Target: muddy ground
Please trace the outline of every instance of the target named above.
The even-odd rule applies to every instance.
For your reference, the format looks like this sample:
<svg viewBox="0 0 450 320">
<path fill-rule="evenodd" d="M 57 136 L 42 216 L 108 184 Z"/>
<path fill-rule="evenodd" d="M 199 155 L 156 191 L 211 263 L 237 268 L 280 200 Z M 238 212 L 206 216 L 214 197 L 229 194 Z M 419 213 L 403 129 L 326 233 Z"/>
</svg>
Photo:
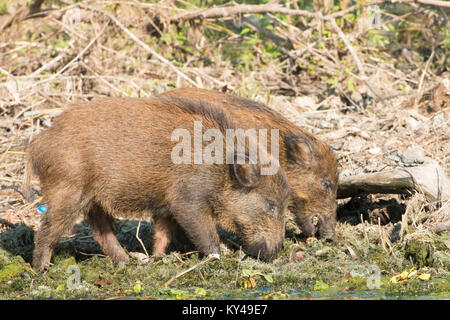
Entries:
<svg viewBox="0 0 450 320">
<path fill-rule="evenodd" d="M 99 96 L 147 96 L 176 87 L 194 86 L 218 90 L 226 86 L 229 92 L 266 103 L 298 125 L 317 135 L 332 146 L 337 153 L 343 176 L 387 170 L 398 165 L 388 154 L 405 151 L 410 147 L 422 147 L 425 156 L 435 159 L 449 177 L 449 135 L 450 77 L 446 67 L 448 52 L 444 39 L 429 50 L 426 34 L 413 39 L 413 44 L 388 32 L 381 35 L 390 40 L 392 47 L 370 46 L 370 39 L 355 39 L 345 23 L 340 24 L 357 48 L 368 78 L 364 81 L 351 67 L 351 55 L 334 32 L 325 33 L 322 46 L 311 29 L 299 32 L 301 23 L 272 16 L 277 25 L 272 31 L 282 37 L 301 39 L 288 50 L 299 59 L 294 64 L 290 58 L 276 53 L 280 48 L 254 31 L 244 31 L 239 21 L 206 20 L 203 24 L 177 29 L 172 25 L 149 24 L 170 15 L 166 6 L 183 13 L 183 6 L 174 7 L 173 2 L 106 5 L 90 1 L 100 12 L 88 9 L 62 10 L 70 2 L 44 7 L 56 9 L 41 16 L 23 20 L 19 17 L 0 34 L 0 299 L 123 299 L 314 299 L 323 298 L 356 299 L 424 298 L 439 299 L 450 298 L 450 237 L 447 230 L 436 234 L 435 227 L 450 218 L 449 201 L 444 199 L 436 206 L 419 193 L 408 195 L 365 195 L 339 200 L 336 242 L 330 243 L 312 238 L 306 240 L 291 220 L 287 221 L 287 232 L 283 250 L 272 263 L 264 263 L 247 256 L 239 249 L 239 240 L 230 235 L 223 234 L 222 259 L 205 262 L 191 247 L 176 248 L 167 255 L 146 257 L 144 252 L 152 247 L 152 227 L 149 221 L 142 222 L 137 235 L 138 221 L 117 221 L 116 230 L 119 240 L 128 252 L 140 252 L 127 264 L 116 266 L 101 251 L 82 221 L 58 244 L 48 273 L 40 274 L 30 268 L 34 231 L 39 225 L 38 200 L 29 204 L 22 198 L 21 189 L 27 144 L 39 131 L 51 125 L 53 117 L 72 101 L 87 101 Z M 0 25 L 22 6 L 20 2 L 0 7 Z M 129 35 L 124 28 L 153 50 L 174 63 L 171 67 Z M 109 19 L 105 12 L 110 13 L 122 22 L 122 27 Z M 426 30 L 434 20 L 418 20 Z M 173 67 L 192 79 L 192 83 L 173 71 Z M 336 61 L 349 64 L 346 70 L 338 68 Z M 430 13 L 416 8 L 417 17 Z M 431 17 L 439 22 L 440 14 L 433 11 Z M 39 189 L 39 181 L 34 181 L 35 190 Z"/>
</svg>

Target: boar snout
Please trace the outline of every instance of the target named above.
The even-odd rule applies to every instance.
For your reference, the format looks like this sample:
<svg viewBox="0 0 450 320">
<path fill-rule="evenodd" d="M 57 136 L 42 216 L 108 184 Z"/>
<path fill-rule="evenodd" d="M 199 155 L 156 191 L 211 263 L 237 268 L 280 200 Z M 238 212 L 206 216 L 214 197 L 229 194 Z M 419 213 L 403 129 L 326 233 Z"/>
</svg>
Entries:
<svg viewBox="0 0 450 320">
<path fill-rule="evenodd" d="M 322 238 L 326 239 L 326 240 L 331 242 L 336 240 L 335 235 L 335 221 L 332 219 L 327 219 L 321 214 L 313 214 L 305 218 L 297 219 L 297 224 L 301 227 L 302 231 L 306 237 L 313 237 L 317 234 Z"/>
<path fill-rule="evenodd" d="M 321 238 L 325 238 L 328 242 L 332 242 L 336 240 L 335 234 L 335 230 L 336 220 L 332 218 L 330 219 L 331 218 L 326 219 L 323 215 L 319 215 L 318 232 Z"/>
<path fill-rule="evenodd" d="M 261 237 L 255 244 L 250 247 L 252 248 L 247 248 L 247 253 L 261 260 L 266 262 L 271 261 L 277 256 L 278 252 L 282 249 L 283 243 L 283 239 L 281 238 L 274 241 L 264 237 Z"/>
</svg>

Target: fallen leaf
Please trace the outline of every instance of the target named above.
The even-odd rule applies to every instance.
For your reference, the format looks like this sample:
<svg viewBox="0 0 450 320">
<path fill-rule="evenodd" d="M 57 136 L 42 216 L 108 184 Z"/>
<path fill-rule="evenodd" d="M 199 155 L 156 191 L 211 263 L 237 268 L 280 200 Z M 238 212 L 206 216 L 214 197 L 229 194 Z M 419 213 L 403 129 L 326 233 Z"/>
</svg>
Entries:
<svg viewBox="0 0 450 320">
<path fill-rule="evenodd" d="M 198 295 L 205 296 L 206 294 L 206 290 L 203 288 L 198 288 L 195 290 L 195 294 Z"/>
<path fill-rule="evenodd" d="M 255 282 L 254 278 L 250 277 L 249 278 L 243 281 L 243 287 L 246 289 L 251 289 L 256 287 L 256 280 Z"/>
<path fill-rule="evenodd" d="M 400 278 L 403 279 L 407 279 L 408 277 L 409 272 L 406 270 L 405 270 L 400 274 Z"/>
<path fill-rule="evenodd" d="M 58 285 L 57 289 L 56 287 L 56 292 L 63 291 L 65 290 L 65 285 L 63 284 L 59 284 L 61 285 Z"/>
<path fill-rule="evenodd" d="M 134 287 L 133 289 L 136 294 L 139 294 L 140 293 L 142 288 L 140 284 L 138 282 Z"/>
<path fill-rule="evenodd" d="M 267 282 L 272 283 L 274 282 L 272 281 L 274 281 L 272 276 L 270 275 L 266 275 L 264 274 L 263 276 Z"/>
<path fill-rule="evenodd" d="M 426 273 L 422 273 L 424 274 L 421 274 L 417 277 L 422 280 L 427 281 L 430 279 L 431 275 L 432 274 Z"/>
<path fill-rule="evenodd" d="M 100 277 L 101 279 L 94 282 L 94 286 L 95 285 L 99 287 L 103 287 L 113 284 L 115 284 L 115 282 L 111 280 L 101 277 Z"/>
<path fill-rule="evenodd" d="M 408 275 L 408 277 L 409 279 L 414 278 L 417 274 L 418 273 L 417 270 L 412 270 L 414 271 L 410 271 Z"/>
<path fill-rule="evenodd" d="M 325 290 L 329 288 L 329 285 L 323 282 L 324 281 L 317 280 L 314 286 L 314 290 L 317 291 Z"/>
</svg>

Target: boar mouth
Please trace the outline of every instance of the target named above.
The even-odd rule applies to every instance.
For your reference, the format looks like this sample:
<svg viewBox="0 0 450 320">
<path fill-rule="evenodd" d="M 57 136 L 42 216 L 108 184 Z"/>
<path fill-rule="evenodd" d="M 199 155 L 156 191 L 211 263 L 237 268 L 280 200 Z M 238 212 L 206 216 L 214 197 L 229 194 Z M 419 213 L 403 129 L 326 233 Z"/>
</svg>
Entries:
<svg viewBox="0 0 450 320">
<path fill-rule="evenodd" d="M 267 240 L 263 238 L 262 239 L 258 241 L 250 246 L 248 246 L 245 250 L 248 254 L 260 260 L 268 262 L 273 260 L 281 249 L 283 244 L 282 241 L 278 241 L 275 245 L 271 245 L 271 243 Z"/>
<path fill-rule="evenodd" d="M 274 259 L 282 248 L 285 234 L 284 223 L 280 226 L 281 230 L 275 232 L 272 230 L 263 230 L 256 228 L 246 228 L 244 224 L 235 221 L 235 227 L 234 234 L 241 238 L 241 242 L 245 253 L 260 260 L 268 262 Z"/>
</svg>

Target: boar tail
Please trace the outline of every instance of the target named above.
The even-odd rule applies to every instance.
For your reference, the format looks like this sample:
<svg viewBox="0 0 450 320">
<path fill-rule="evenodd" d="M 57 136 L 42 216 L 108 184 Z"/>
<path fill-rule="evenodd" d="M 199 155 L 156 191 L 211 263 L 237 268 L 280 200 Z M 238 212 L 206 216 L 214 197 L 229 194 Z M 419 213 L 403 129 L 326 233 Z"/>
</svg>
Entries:
<svg viewBox="0 0 450 320">
<path fill-rule="evenodd" d="M 26 201 L 28 202 L 32 202 L 33 200 L 33 194 L 32 190 L 31 179 L 33 175 L 33 167 L 32 163 L 31 158 L 28 153 L 25 169 L 24 176 L 22 183 L 22 194 Z"/>
</svg>

